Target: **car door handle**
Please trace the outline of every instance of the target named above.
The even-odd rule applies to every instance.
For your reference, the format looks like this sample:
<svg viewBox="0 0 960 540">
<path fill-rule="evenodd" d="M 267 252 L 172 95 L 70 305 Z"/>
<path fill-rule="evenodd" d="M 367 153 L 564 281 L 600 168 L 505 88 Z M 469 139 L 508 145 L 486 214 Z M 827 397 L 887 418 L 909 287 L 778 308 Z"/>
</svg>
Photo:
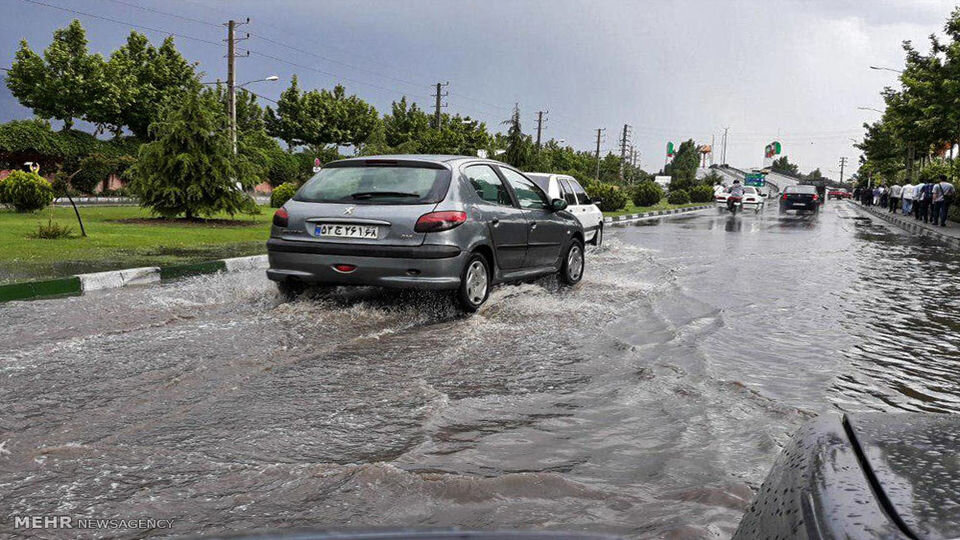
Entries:
<svg viewBox="0 0 960 540">
<path fill-rule="evenodd" d="M 534 222 L 533 224 L 532 222 L 530 228 L 533 229 L 535 229 L 537 227 L 537 223 Z"/>
<path fill-rule="evenodd" d="M 491 224 L 495 227 L 499 225 L 500 221 L 498 218 L 494 218 L 491 220 Z"/>
</svg>

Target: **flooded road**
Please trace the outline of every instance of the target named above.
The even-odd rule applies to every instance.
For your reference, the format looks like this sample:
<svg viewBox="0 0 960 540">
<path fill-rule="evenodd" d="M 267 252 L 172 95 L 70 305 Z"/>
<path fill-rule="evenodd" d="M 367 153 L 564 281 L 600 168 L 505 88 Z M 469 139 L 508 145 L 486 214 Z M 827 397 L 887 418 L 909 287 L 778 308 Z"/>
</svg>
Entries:
<svg viewBox="0 0 960 540">
<path fill-rule="evenodd" d="M 150 288 L 117 290 L 79 298 L 0 305 L 0 534 L 13 533 L 10 515 L 63 514 L 78 516 L 175 519 L 173 534 L 239 532 L 265 528 L 387 526 L 560 529 L 618 533 L 629 537 L 728 538 L 784 441 L 803 421 L 828 411 L 960 411 L 960 254 L 862 216 L 845 203 L 831 203 L 818 218 L 778 217 L 775 210 L 732 217 L 711 211 L 611 229 L 602 248 L 589 250 L 584 281 L 575 289 L 559 289 L 554 279 L 498 288 L 478 315 L 462 318 L 442 298 L 364 288 L 284 304 L 260 272 L 198 277 Z"/>
</svg>

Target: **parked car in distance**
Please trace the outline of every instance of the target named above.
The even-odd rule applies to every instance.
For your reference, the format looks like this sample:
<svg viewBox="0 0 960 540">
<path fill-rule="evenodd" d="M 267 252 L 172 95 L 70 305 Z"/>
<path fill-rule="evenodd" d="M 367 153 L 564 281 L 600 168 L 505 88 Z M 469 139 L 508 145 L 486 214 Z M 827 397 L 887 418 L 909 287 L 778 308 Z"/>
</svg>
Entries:
<svg viewBox="0 0 960 540">
<path fill-rule="evenodd" d="M 831 188 L 827 194 L 827 199 L 838 199 L 838 200 L 852 197 L 852 194 L 844 188 Z"/>
<path fill-rule="evenodd" d="M 791 185 L 784 187 L 779 200 L 779 211 L 781 214 L 791 211 L 796 211 L 798 215 L 803 212 L 818 213 L 820 206 L 820 199 L 815 186 L 807 185 Z"/>
<path fill-rule="evenodd" d="M 583 226 L 587 242 L 597 246 L 602 245 L 603 235 L 603 215 L 596 202 L 590 199 L 584 188 L 580 185 L 576 179 L 568 175 L 526 172 L 526 176 L 533 180 L 552 199 L 564 199 L 568 204 L 567 210 L 573 214 Z"/>
<path fill-rule="evenodd" d="M 764 208 L 765 200 L 765 195 L 753 186 L 743 186 L 743 194 L 740 207 L 744 210 L 752 210 L 756 213 L 760 211 Z M 722 211 L 727 209 L 727 205 L 729 193 L 729 186 L 724 191 L 714 196 L 717 208 Z"/>
<path fill-rule="evenodd" d="M 267 246 L 269 262 L 268 278 L 277 282 L 281 293 L 292 297 L 310 285 L 365 285 L 454 291 L 463 310 L 474 312 L 487 300 L 491 285 L 558 272 L 562 284 L 573 285 L 582 279 L 584 267 L 584 229 L 561 198 L 550 199 L 535 183 L 513 168 L 497 161 L 460 156 L 420 155 L 391 155 L 346 159 L 327 164 L 275 213 Z"/>
</svg>

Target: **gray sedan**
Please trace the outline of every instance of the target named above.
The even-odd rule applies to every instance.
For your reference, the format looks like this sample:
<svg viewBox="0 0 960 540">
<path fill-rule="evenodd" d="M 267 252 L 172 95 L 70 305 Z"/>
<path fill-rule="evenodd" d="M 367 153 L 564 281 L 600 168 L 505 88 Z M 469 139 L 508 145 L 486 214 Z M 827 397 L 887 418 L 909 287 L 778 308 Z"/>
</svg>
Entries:
<svg viewBox="0 0 960 540">
<path fill-rule="evenodd" d="M 584 264 L 584 230 L 574 216 L 565 210 L 567 203 L 561 199 L 551 199 L 531 180 L 502 162 L 461 156 L 397 155 L 347 159 L 328 164 L 298 190 L 297 194 L 276 212 L 267 246 L 270 267 L 266 274 L 289 297 L 312 285 L 367 285 L 456 291 L 457 300 L 466 311 L 476 311 L 487 299 L 492 284 L 557 273 L 563 284 L 574 285 L 582 279 Z"/>
</svg>

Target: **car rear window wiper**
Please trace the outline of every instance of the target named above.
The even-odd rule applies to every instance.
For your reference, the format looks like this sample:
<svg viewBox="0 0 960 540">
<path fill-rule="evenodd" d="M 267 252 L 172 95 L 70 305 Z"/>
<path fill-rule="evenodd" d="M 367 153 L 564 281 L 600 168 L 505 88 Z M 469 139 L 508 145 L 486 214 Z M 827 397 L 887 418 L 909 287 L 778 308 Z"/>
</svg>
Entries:
<svg viewBox="0 0 960 540">
<path fill-rule="evenodd" d="M 400 192 L 390 191 L 371 191 L 367 192 L 359 192 L 351 194 L 350 197 L 354 199 L 367 199 L 375 197 L 421 197 L 421 195 L 417 193 Z"/>
</svg>

